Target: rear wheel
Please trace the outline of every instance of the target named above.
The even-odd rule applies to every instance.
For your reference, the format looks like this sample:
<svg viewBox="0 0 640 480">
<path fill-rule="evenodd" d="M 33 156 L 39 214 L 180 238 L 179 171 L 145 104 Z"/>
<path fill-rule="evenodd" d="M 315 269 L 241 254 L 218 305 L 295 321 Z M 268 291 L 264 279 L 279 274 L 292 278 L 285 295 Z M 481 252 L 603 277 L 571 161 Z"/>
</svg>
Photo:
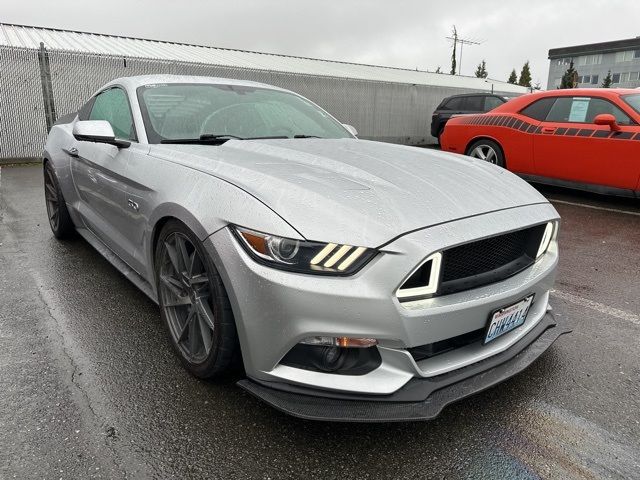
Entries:
<svg viewBox="0 0 640 480">
<path fill-rule="evenodd" d="M 44 192 L 48 218 L 51 229 L 55 237 L 59 239 L 67 238 L 75 233 L 75 228 L 71 219 L 54 170 L 51 164 L 47 161 L 44 167 Z"/>
<path fill-rule="evenodd" d="M 198 238 L 180 222 L 169 220 L 160 233 L 156 249 L 155 262 L 158 296 L 162 317 L 167 327 L 172 344 L 185 367 L 194 375 L 200 378 L 208 378 L 223 373 L 232 365 L 238 345 L 235 323 L 226 291 L 216 269 Z"/>
<path fill-rule="evenodd" d="M 505 167 L 505 159 L 501 147 L 494 141 L 486 139 L 482 139 L 473 143 L 467 150 L 466 155 L 483 160 L 501 167 Z"/>
</svg>

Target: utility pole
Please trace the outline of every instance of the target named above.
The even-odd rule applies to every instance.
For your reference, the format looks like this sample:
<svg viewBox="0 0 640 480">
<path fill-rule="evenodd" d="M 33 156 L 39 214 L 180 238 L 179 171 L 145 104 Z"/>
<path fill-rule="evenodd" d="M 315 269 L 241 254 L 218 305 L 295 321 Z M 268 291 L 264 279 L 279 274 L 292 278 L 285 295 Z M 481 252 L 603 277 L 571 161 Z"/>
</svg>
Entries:
<svg viewBox="0 0 640 480">
<path fill-rule="evenodd" d="M 460 55 L 458 65 L 458 75 L 462 74 L 461 73 L 462 61 L 462 53 L 464 45 L 478 45 L 482 43 L 482 41 L 471 39 L 462 38 L 458 35 L 455 25 L 453 28 L 453 36 L 447 36 L 446 38 L 453 41 L 454 45 L 454 54 L 453 58 L 455 62 L 455 53 L 457 44 L 460 44 Z"/>
</svg>

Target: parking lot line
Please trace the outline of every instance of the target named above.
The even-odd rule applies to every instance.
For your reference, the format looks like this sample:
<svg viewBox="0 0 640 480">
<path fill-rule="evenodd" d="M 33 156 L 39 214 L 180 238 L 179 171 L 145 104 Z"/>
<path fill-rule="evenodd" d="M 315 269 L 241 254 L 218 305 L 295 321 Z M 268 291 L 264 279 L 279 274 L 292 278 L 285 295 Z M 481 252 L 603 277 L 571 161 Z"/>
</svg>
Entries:
<svg viewBox="0 0 640 480">
<path fill-rule="evenodd" d="M 640 316 L 635 314 L 600 303 L 566 292 L 558 290 L 552 290 L 551 294 L 556 297 L 577 305 L 592 309 L 604 314 L 612 316 L 620 319 L 625 320 L 638 326 L 640 326 Z"/>
<path fill-rule="evenodd" d="M 636 212 L 632 211 L 616 209 L 613 208 L 603 207 L 587 204 L 575 202 L 550 198 L 548 200 L 553 203 L 557 203 L 570 205 L 577 206 L 599 210 L 608 211 L 636 216 L 640 216 L 640 212 Z"/>
</svg>

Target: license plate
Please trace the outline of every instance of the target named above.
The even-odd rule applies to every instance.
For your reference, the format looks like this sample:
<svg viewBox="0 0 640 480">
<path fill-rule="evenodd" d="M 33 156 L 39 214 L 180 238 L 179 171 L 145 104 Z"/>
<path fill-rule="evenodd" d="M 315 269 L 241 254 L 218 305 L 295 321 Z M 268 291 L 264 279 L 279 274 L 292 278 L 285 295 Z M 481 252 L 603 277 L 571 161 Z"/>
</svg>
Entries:
<svg viewBox="0 0 640 480">
<path fill-rule="evenodd" d="M 490 317 L 485 336 L 484 344 L 488 343 L 497 338 L 519 327 L 524 324 L 528 313 L 534 298 L 533 293 L 522 300 L 509 306 L 494 311 Z"/>
</svg>

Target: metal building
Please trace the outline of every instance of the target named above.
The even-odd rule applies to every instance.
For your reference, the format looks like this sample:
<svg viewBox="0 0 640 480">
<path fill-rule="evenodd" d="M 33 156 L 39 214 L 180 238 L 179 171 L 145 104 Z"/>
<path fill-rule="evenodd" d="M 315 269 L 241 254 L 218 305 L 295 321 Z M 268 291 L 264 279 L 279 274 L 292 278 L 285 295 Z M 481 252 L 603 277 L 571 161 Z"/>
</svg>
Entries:
<svg viewBox="0 0 640 480">
<path fill-rule="evenodd" d="M 607 74 L 611 71 L 612 81 L 612 87 L 625 88 L 635 88 L 640 87 L 640 37 L 629 39 L 551 49 L 548 53 L 550 65 L 547 89 L 559 88 L 562 77 L 572 61 L 577 72 L 577 85 L 582 88 L 600 87 Z"/>
<path fill-rule="evenodd" d="M 159 41 L 83 32 L 0 23 L 0 159 L 33 157 L 37 158 L 41 155 L 48 128 L 57 117 L 77 110 L 82 103 L 103 84 L 116 77 L 158 73 L 198 75 L 244 79 L 262 82 L 293 90 L 313 100 L 342 121 L 354 125 L 362 138 L 415 145 L 434 142 L 429 132 L 431 114 L 441 99 L 452 94 L 479 91 L 490 91 L 511 96 L 526 93 L 526 88 L 499 81 L 403 69 Z"/>
</svg>

